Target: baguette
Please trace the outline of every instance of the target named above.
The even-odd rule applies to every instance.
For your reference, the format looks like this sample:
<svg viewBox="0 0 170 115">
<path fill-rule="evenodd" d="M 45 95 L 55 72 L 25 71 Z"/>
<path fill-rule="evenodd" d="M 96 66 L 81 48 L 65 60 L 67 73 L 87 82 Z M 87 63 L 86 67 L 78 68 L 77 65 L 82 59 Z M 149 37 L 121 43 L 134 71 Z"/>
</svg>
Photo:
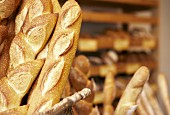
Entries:
<svg viewBox="0 0 170 115">
<path fill-rule="evenodd" d="M 140 67 L 135 73 L 133 77 L 128 84 L 118 104 L 115 111 L 115 115 L 121 115 L 132 114 L 136 108 L 137 107 L 136 104 L 138 98 L 143 89 L 144 84 L 145 84 L 149 77 L 149 72 L 148 68 L 147 68 L 143 66 L 144 67 Z"/>
<path fill-rule="evenodd" d="M 23 97 L 28 91 L 30 86 L 32 85 L 33 79 L 35 79 L 41 69 L 42 65 L 43 67 L 44 60 L 33 60 L 35 61 L 26 62 L 28 63 L 21 64 L 7 74 L 8 77 L 3 77 L 0 81 L 0 103 L 0 112 L 5 110 L 14 108 L 19 107 L 20 104 Z"/>
<path fill-rule="evenodd" d="M 56 28 L 54 33 L 56 33 L 54 37 L 54 34 L 50 42 L 49 47 L 47 58 L 40 74 L 36 85 L 33 90 L 29 100 L 28 103 L 30 105 L 28 110 L 28 114 L 35 114 L 35 113 L 44 111 L 52 107 L 55 103 L 59 102 L 63 90 L 68 78 L 68 76 L 72 62 L 73 58 L 74 58 L 77 47 L 78 37 L 79 37 L 80 27 L 82 19 L 81 10 L 77 3 L 73 0 L 68 0 L 63 6 L 59 15 L 59 17 Z"/>
<path fill-rule="evenodd" d="M 52 7 L 51 9 L 52 4 L 51 4 L 50 0 L 45 0 L 47 1 L 41 0 L 23 0 L 21 5 L 19 13 L 16 18 L 15 23 L 15 30 L 19 30 L 16 34 L 16 35 L 11 44 L 10 51 L 10 61 L 9 72 L 19 65 L 26 62 L 35 60 L 36 55 L 38 54 L 41 49 L 42 49 L 49 38 L 56 23 L 57 17 L 57 15 L 52 13 Z M 40 10 L 39 12 L 36 10 Z M 36 4 L 36 8 L 35 6 Z M 24 26 L 23 24 L 24 22 Z"/>
<path fill-rule="evenodd" d="M 28 108 L 28 106 L 26 105 L 22 106 L 20 106 L 16 108 L 5 110 L 7 111 L 0 112 L 0 115 L 26 115 Z"/>
<path fill-rule="evenodd" d="M 36 77 L 41 69 L 42 65 L 44 64 L 44 60 L 35 60 L 36 56 L 46 43 L 56 23 L 57 18 L 56 14 L 51 13 L 52 9 L 51 7 L 52 5 L 50 0 L 30 0 L 28 1 L 23 1 L 21 7 L 21 12 L 17 15 L 22 18 L 16 18 L 16 25 L 24 22 L 24 24 L 25 25 L 19 24 L 22 25 L 20 31 L 16 35 L 11 44 L 10 51 L 9 50 L 10 56 L 10 62 L 9 69 L 7 73 L 7 78 L 3 78 L 6 80 L 4 80 L 5 84 L 1 83 L 0 82 L 1 89 L 0 87 L 0 92 L 7 96 L 4 98 L 0 100 L 4 103 L 4 99 L 8 102 L 7 105 L 2 106 L 6 109 L 14 108 L 19 106 L 24 95 L 27 93 Z M 24 8 L 28 8 L 25 17 L 22 17 Z M 9 92 L 14 95 L 7 95 Z M 18 27 L 17 25 L 16 28 Z"/>
<path fill-rule="evenodd" d="M 112 104 L 114 100 L 116 97 L 116 88 L 114 79 L 114 75 L 112 71 L 110 71 L 107 75 L 105 79 L 104 88 L 104 100 L 103 105 L 104 103 L 104 109 L 103 114 L 106 115 L 112 115 L 114 112 Z"/>
<path fill-rule="evenodd" d="M 168 93 L 168 86 L 167 79 L 164 74 L 159 74 L 158 77 L 157 82 L 159 89 L 159 93 L 161 97 L 164 107 L 166 111 L 167 115 L 170 115 L 170 101 Z"/>
<path fill-rule="evenodd" d="M 137 110 L 137 114 L 140 115 L 150 115 L 152 114 L 148 114 L 144 107 L 144 106 L 140 98 L 139 98 L 137 102 L 138 107 Z"/>
<path fill-rule="evenodd" d="M 146 93 L 147 91 L 146 95 L 148 98 L 154 111 L 156 115 L 163 115 L 163 112 L 159 104 L 157 99 L 156 98 L 152 89 L 149 84 L 150 83 L 146 83 L 145 88 L 144 89 Z"/>
<path fill-rule="evenodd" d="M 146 110 L 147 114 L 151 115 L 155 115 L 154 111 L 147 96 L 146 97 L 146 93 L 145 90 L 143 90 L 139 99 L 141 99 L 141 101 L 144 107 L 143 111 Z"/>
<path fill-rule="evenodd" d="M 1 19 L 8 18 L 17 8 L 20 2 L 20 0 L 1 0 L 0 3 L 0 17 Z"/>
</svg>

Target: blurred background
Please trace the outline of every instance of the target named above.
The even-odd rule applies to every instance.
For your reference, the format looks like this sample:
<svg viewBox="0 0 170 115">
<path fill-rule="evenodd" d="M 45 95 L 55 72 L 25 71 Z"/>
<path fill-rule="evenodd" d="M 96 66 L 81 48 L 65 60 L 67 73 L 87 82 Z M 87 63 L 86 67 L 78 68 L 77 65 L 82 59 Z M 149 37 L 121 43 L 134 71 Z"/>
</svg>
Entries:
<svg viewBox="0 0 170 115">
<path fill-rule="evenodd" d="M 170 72 L 169 68 L 170 64 L 170 54 L 168 48 L 169 50 L 169 45 L 170 41 L 169 36 L 170 38 L 170 21 L 169 23 L 170 17 L 169 9 L 170 5 L 170 1 L 168 0 L 161 0 L 160 3 L 160 60 L 159 58 L 160 62 L 160 71 L 164 72 L 168 77 L 169 80 L 167 81 L 170 81 Z"/>
</svg>

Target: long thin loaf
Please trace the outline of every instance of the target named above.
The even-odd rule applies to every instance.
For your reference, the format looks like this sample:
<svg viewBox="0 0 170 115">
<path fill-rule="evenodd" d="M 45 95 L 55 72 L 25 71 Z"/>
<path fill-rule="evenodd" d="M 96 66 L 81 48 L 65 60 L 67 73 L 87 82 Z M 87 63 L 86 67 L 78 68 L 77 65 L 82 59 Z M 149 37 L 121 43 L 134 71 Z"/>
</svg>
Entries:
<svg viewBox="0 0 170 115">
<path fill-rule="evenodd" d="M 143 89 L 144 84 L 145 84 L 149 77 L 149 72 L 148 68 L 144 67 L 142 67 L 137 70 L 137 71 L 134 75 L 130 82 L 128 84 L 118 104 L 115 111 L 115 115 L 121 115 L 132 114 L 136 108 L 137 107 L 136 102 L 137 104 L 137 100 L 139 96 Z"/>
<path fill-rule="evenodd" d="M 68 0 L 64 5 L 61 10 L 55 31 L 53 36 L 49 44 L 49 48 L 47 58 L 40 74 L 37 83 L 32 92 L 29 100 L 28 103 L 30 105 L 28 110 L 28 114 L 35 114 L 35 113 L 44 111 L 52 107 L 55 103 L 59 102 L 60 98 L 66 82 L 67 82 L 68 76 L 72 62 L 73 58 L 74 58 L 77 47 L 81 23 L 82 19 L 81 10 L 77 3 L 73 0 Z"/>
<path fill-rule="evenodd" d="M 29 90 L 32 84 L 39 73 L 44 63 L 44 59 L 36 59 L 37 54 L 41 51 L 47 42 L 52 32 L 57 20 L 57 15 L 53 13 L 53 6 L 51 0 L 23 0 L 21 6 L 19 13 L 16 18 L 15 28 L 16 32 L 16 35 L 11 44 L 10 51 L 10 64 L 8 72 L 6 76 L 0 82 L 0 93 L 3 98 L 0 98 L 0 111 L 17 107 L 20 105 L 22 99 Z"/>
<path fill-rule="evenodd" d="M 157 81 L 158 85 L 161 98 L 165 108 L 167 114 L 170 115 L 170 101 L 168 93 L 168 85 L 166 76 L 163 74 L 159 74 L 158 77 Z"/>
</svg>

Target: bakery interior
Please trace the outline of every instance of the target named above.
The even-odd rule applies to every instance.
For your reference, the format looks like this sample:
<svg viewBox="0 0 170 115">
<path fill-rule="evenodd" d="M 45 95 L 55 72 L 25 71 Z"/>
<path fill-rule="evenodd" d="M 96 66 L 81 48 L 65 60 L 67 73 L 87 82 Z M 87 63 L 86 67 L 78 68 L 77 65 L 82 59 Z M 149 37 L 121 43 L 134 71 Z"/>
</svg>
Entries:
<svg viewBox="0 0 170 115">
<path fill-rule="evenodd" d="M 170 115 L 170 70 L 169 72 L 170 60 L 169 46 L 170 40 L 170 14 L 169 12 L 170 0 L 68 0 L 71 3 L 65 4 L 67 0 L 1 0 L 0 3 L 0 90 L 0 115 L 30 115 L 34 114 L 43 115 Z M 71 41 L 62 41 L 63 46 L 58 43 L 56 54 L 59 58 L 54 59 L 50 52 L 44 59 L 43 51 L 49 51 L 52 46 L 54 36 L 60 37 L 65 36 L 60 34 L 66 31 L 76 31 L 73 38 L 69 38 L 73 33 L 69 34 L 68 39 Z M 26 81 L 30 83 L 28 86 L 24 85 L 20 87 L 22 80 L 15 83 L 15 77 L 21 73 L 20 79 L 27 79 L 27 75 L 21 71 L 33 71 L 34 68 L 39 72 L 31 74 L 36 78 Z M 60 75 L 66 77 L 61 79 L 50 78 L 45 81 L 46 77 L 42 78 L 42 82 L 45 82 L 44 86 L 39 86 L 39 80 L 43 74 L 43 70 L 50 73 L 46 73 L 54 77 Z M 39 65 L 30 64 L 32 69 L 25 69 L 24 64 L 32 59 L 32 55 L 35 60 L 43 58 L 45 62 L 37 62 Z M 39 32 L 46 32 L 51 34 L 41 34 L 33 33 L 33 38 L 26 40 L 37 25 Z M 39 40 L 45 35 L 53 40 L 47 40 L 39 49 Z M 55 63 L 56 59 L 58 64 L 48 68 L 58 68 L 58 70 L 49 70 L 43 67 L 49 63 Z M 31 45 L 35 45 L 35 49 L 36 55 L 27 49 L 27 42 Z M 40 96 L 37 87 L 41 87 L 46 94 Z M 50 27 L 46 30 L 41 30 L 41 26 L 46 20 L 46 24 L 43 29 L 48 25 Z M 49 4 L 57 8 L 50 11 L 48 7 Z M 30 12 L 33 13 L 32 20 L 28 17 Z M 41 106 L 40 101 L 43 102 L 42 106 L 39 110 L 35 108 Z M 21 25 L 15 20 L 24 21 Z M 45 101 L 52 99 L 58 101 L 46 102 Z M 18 59 L 24 55 L 27 55 L 31 57 L 26 57 Z M 42 19 L 41 15 L 45 15 L 51 13 Z M 52 90 L 46 89 L 45 86 L 49 86 Z M 45 7 L 43 9 L 40 7 L 36 8 L 36 5 Z M 22 27 L 19 31 L 16 25 Z M 23 46 L 16 47 L 15 44 L 19 44 Z M 33 19 L 39 17 L 41 21 Z M 19 40 L 16 36 L 23 36 Z M 24 49 L 22 54 L 19 48 Z M 32 110 L 40 112 L 38 113 L 33 113 Z M 58 11 L 59 7 L 66 5 Z M 50 83 L 51 81 L 57 82 L 56 84 Z M 55 26 L 58 30 L 55 34 Z M 61 65 L 66 62 L 67 66 Z M 73 19 L 77 16 L 80 16 L 76 19 Z M 64 20 L 64 16 L 68 18 Z M 62 59 L 66 59 L 63 63 Z M 59 67 L 63 67 L 62 71 Z M 50 72 L 54 72 L 53 76 Z M 30 8 L 34 9 L 31 12 Z M 81 12 L 78 11 L 81 7 Z M 5 8 L 12 8 L 8 10 Z M 21 53 L 21 55 L 17 54 L 16 53 Z M 51 23 L 48 17 L 50 17 Z M 26 32 L 24 29 L 28 29 Z M 18 52 L 12 52 L 16 50 Z"/>
</svg>

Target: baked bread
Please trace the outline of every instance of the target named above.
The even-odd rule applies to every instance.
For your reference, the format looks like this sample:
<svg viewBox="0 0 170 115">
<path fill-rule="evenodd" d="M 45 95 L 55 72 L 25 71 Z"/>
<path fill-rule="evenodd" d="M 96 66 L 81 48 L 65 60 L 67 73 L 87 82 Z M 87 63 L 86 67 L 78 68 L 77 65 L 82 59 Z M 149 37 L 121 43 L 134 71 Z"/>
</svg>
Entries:
<svg viewBox="0 0 170 115">
<path fill-rule="evenodd" d="M 103 107 L 104 105 L 103 115 L 112 115 L 114 112 L 112 104 L 114 100 L 116 97 L 116 89 L 114 77 L 114 72 L 110 71 L 106 76 L 104 86 L 104 90 L 103 94 L 104 92 L 104 96 Z"/>
<path fill-rule="evenodd" d="M 136 102 L 137 104 L 137 100 L 139 96 L 143 89 L 143 87 L 148 79 L 149 77 L 149 72 L 148 68 L 147 68 L 143 66 L 144 67 L 141 67 L 137 70 L 132 78 L 128 84 L 122 96 L 121 97 L 119 102 L 117 106 L 114 114 L 117 115 L 122 115 L 131 114 L 135 111 L 137 107 Z"/>
<path fill-rule="evenodd" d="M 6 26 L 1 26 L 0 24 L 0 56 L 2 51 L 4 47 L 4 43 L 5 45 L 4 41 L 5 39 L 8 35 L 8 30 Z"/>
<path fill-rule="evenodd" d="M 1 0 L 0 3 L 0 18 L 2 19 L 7 18 L 15 11 L 18 6 L 20 2 L 20 0 Z"/>
<path fill-rule="evenodd" d="M 68 0 L 63 6 L 60 13 L 59 14 L 59 18 L 52 39 L 50 40 L 48 53 L 47 58 L 39 76 L 37 83 L 32 92 L 28 102 L 29 105 L 28 114 L 33 114 L 35 113 L 44 111 L 50 108 L 59 101 L 63 91 L 68 78 L 68 76 L 72 62 L 73 58 L 74 58 L 77 47 L 81 23 L 82 19 L 81 10 L 77 3 L 73 0 Z"/>
<path fill-rule="evenodd" d="M 9 55 L 9 51 L 12 40 L 14 37 L 15 36 L 14 31 L 15 27 L 14 24 L 15 12 L 13 15 L 8 18 L 8 22 L 6 26 L 0 26 L 0 32 L 1 30 L 0 35 L 1 33 L 0 37 L 1 35 L 0 39 L 1 39 L 0 41 L 3 43 L 0 43 L 1 44 L 0 46 L 0 50 L 3 52 L 0 52 L 0 74 L 1 72 L 0 77 L 0 79 L 5 76 L 6 76 L 7 71 L 8 69 L 10 57 Z M 6 28 L 1 28 L 1 27 L 5 27 Z M 2 36 L 2 40 L 1 38 Z"/>
<path fill-rule="evenodd" d="M 141 94 L 139 99 L 141 103 L 140 105 L 139 103 L 139 107 L 142 103 L 144 107 L 142 111 L 139 112 L 141 112 L 146 110 L 147 114 L 150 115 L 155 115 L 155 113 L 151 105 L 150 101 L 147 96 L 146 93 L 146 92 L 144 89 Z M 140 107 L 139 108 L 140 110 Z M 138 112 L 138 109 L 137 110 Z"/>
<path fill-rule="evenodd" d="M 150 103 L 153 109 L 155 114 L 158 115 L 163 115 L 163 112 L 161 108 L 155 95 L 153 90 L 150 86 L 149 83 L 146 83 L 145 86 L 144 91 L 145 89 L 146 95 L 147 96 Z"/>
<path fill-rule="evenodd" d="M 27 93 L 36 77 L 41 69 L 44 63 L 44 60 L 40 59 L 41 60 L 35 60 L 36 56 L 42 49 L 44 47 L 50 36 L 56 23 L 57 17 L 57 15 L 52 13 L 52 7 L 51 0 L 23 0 L 19 14 L 17 16 L 16 21 L 16 25 L 15 30 L 19 30 L 12 42 L 11 44 L 10 51 L 10 64 L 9 69 L 7 74 L 7 78 L 5 78 L 0 82 L 4 82 L 5 83 L 0 83 L 1 89 L 0 87 L 0 92 L 4 95 L 5 95 L 1 100 L 1 102 L 7 102 L 6 106 L 2 103 L 3 107 L 0 111 L 4 110 L 4 108 L 7 109 L 19 106 L 23 97 Z M 13 94 L 13 96 L 11 95 L 6 95 L 9 93 Z"/>
<path fill-rule="evenodd" d="M 28 108 L 28 106 L 26 105 L 22 106 L 20 106 L 16 108 L 5 110 L 7 111 L 0 112 L 0 115 L 26 115 Z"/>
<path fill-rule="evenodd" d="M 170 115 L 170 101 L 168 93 L 168 85 L 166 76 L 163 74 L 159 74 L 158 77 L 157 82 L 159 89 L 159 93 L 161 97 L 163 104 L 167 114 Z"/>
<path fill-rule="evenodd" d="M 15 108 L 19 106 L 20 106 L 21 101 L 23 97 L 28 91 L 30 87 L 31 86 L 34 79 L 35 79 L 44 63 L 44 60 L 36 60 L 21 64 L 14 69 L 8 73 L 7 77 L 3 77 L 0 81 L 0 103 L 0 112 L 5 110 Z"/>
</svg>

